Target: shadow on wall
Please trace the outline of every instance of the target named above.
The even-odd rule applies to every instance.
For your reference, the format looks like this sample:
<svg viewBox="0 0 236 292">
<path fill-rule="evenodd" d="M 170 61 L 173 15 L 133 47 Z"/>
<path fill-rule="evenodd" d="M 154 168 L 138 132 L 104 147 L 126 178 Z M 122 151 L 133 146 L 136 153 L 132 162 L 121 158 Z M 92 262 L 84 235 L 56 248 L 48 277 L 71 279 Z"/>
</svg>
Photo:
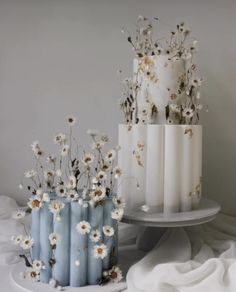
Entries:
<svg viewBox="0 0 236 292">
<path fill-rule="evenodd" d="M 203 195 L 216 200 L 221 204 L 223 213 L 236 216 L 236 209 L 235 205 L 236 199 L 236 121 L 236 109 L 235 86 L 232 82 L 228 87 L 225 81 L 227 77 L 216 79 L 212 72 L 205 72 L 207 77 L 207 86 L 203 90 L 202 94 L 203 98 L 209 105 L 209 112 L 203 114 L 203 120 L 204 129 L 203 140 Z M 236 72 L 232 72 L 231 76 L 235 76 Z M 231 73 L 227 69 L 227 75 Z"/>
</svg>

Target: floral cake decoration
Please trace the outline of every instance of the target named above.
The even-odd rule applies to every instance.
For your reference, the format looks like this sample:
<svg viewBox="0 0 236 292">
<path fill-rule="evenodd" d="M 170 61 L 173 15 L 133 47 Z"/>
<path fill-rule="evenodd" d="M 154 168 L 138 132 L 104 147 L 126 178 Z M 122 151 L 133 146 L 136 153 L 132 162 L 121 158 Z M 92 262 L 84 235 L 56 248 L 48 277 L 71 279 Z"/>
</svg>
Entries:
<svg viewBox="0 0 236 292">
<path fill-rule="evenodd" d="M 117 179 L 121 177 L 123 171 L 116 164 L 116 158 L 119 147 L 112 148 L 107 150 L 109 139 L 107 135 L 102 134 L 97 130 L 88 130 L 87 133 L 91 139 L 90 151 L 86 151 L 78 142 L 74 135 L 74 127 L 77 119 L 73 116 L 68 116 L 66 119 L 69 129 L 68 133 L 60 132 L 54 136 L 54 143 L 58 146 L 57 155 L 51 153 L 46 155 L 46 151 L 41 146 L 39 141 L 35 141 L 30 145 L 36 162 L 35 168 L 24 172 L 25 180 L 18 186 L 28 192 L 30 197 L 27 209 L 21 209 L 17 211 L 12 215 L 14 219 L 21 220 L 23 225 L 23 218 L 34 210 L 40 210 L 47 203 L 50 211 L 53 215 L 54 220 L 59 221 L 61 220 L 60 214 L 64 207 L 66 202 L 76 202 L 84 208 L 90 206 L 95 208 L 100 205 L 103 205 L 107 198 L 111 198 L 115 207 L 110 214 L 111 218 L 118 223 L 121 220 L 124 213 L 125 203 L 123 198 L 118 197 L 114 194 L 117 183 Z M 31 237 L 26 228 L 24 228 L 26 234 L 19 234 L 11 236 L 13 243 L 21 248 L 22 252 L 19 257 L 24 258 L 27 269 L 23 276 L 31 278 L 34 282 L 38 282 L 40 278 L 40 271 L 46 267 L 41 260 L 32 260 L 31 251 L 35 240 Z M 108 254 L 106 240 L 115 236 L 115 231 L 113 227 L 108 225 L 103 226 L 102 233 L 98 230 L 92 230 L 90 223 L 87 221 L 80 221 L 76 226 L 75 232 L 85 235 L 94 243 L 93 253 L 94 257 L 104 259 Z M 113 266 L 110 270 L 104 271 L 100 283 L 101 285 L 110 281 L 117 282 L 122 279 L 122 272 L 118 266 Z M 49 235 L 48 239 L 53 254 L 61 237 L 54 232 Z M 50 285 L 59 290 L 61 287 L 51 278 Z M 52 254 L 50 265 L 53 267 L 55 259 Z M 75 262 L 76 267 L 80 265 L 79 258 Z M 104 240 L 101 244 L 100 240 L 103 235 Z"/>
<path fill-rule="evenodd" d="M 194 59 L 197 49 L 197 40 L 191 37 L 191 32 L 187 25 L 183 22 L 177 25 L 170 33 L 169 38 L 155 38 L 154 33 L 154 25 L 149 19 L 143 16 L 139 16 L 136 23 L 135 32 L 134 36 L 124 27 L 121 32 L 125 35 L 127 40 L 131 45 L 135 57 L 138 61 L 138 70 L 129 78 L 125 78 L 123 82 L 123 98 L 119 101 L 120 107 L 124 117 L 124 122 L 130 125 L 142 122 L 145 123 L 152 123 L 158 113 L 158 106 L 149 97 L 146 92 L 146 106 L 142 109 L 142 117 L 137 117 L 138 109 L 138 97 L 142 84 L 139 77 L 140 74 L 144 75 L 151 83 L 158 83 L 160 77 L 156 75 L 153 59 L 162 56 L 167 56 L 166 67 L 181 60 L 185 61 L 185 71 L 178 77 L 178 89 L 172 93 L 170 88 L 165 88 L 169 98 L 165 108 L 167 124 L 172 124 L 173 120 L 177 124 L 197 124 L 199 120 L 199 112 L 203 107 L 200 101 L 200 89 L 203 79 L 198 77 L 197 68 Z M 159 23 L 159 18 L 154 18 L 155 22 Z"/>
</svg>

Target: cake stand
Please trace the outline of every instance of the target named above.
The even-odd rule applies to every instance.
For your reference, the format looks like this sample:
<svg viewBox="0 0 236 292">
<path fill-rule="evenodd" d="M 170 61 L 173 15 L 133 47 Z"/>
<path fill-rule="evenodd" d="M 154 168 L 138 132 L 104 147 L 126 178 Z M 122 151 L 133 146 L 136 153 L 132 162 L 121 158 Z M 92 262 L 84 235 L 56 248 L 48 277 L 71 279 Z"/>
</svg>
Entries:
<svg viewBox="0 0 236 292">
<path fill-rule="evenodd" d="M 140 225 L 150 227 L 183 227 L 197 225 L 209 222 L 213 220 L 219 212 L 221 208 L 219 204 L 212 200 L 206 198 L 202 198 L 198 209 L 186 212 L 183 212 L 168 214 L 152 212 L 145 212 L 139 209 L 134 210 L 130 210 L 124 214 L 122 221 L 124 223 Z"/>
</svg>

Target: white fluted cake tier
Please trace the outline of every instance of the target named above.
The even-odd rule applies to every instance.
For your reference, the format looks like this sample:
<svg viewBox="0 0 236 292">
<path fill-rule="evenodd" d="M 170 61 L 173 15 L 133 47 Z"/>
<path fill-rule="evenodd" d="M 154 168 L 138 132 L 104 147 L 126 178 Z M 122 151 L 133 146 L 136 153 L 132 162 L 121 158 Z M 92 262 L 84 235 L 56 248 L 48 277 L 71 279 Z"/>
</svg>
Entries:
<svg viewBox="0 0 236 292">
<path fill-rule="evenodd" d="M 201 195 L 202 159 L 202 125 L 166 125 L 146 124 L 148 125 L 137 124 L 130 126 L 123 124 L 119 124 L 119 142 L 120 150 L 118 158 L 119 165 L 123 170 L 123 175 L 119 182 L 118 194 L 126 199 L 126 209 L 133 209 L 145 204 L 152 208 L 156 208 L 157 212 L 172 213 L 184 211 L 189 211 L 198 207 L 200 201 Z"/>
</svg>

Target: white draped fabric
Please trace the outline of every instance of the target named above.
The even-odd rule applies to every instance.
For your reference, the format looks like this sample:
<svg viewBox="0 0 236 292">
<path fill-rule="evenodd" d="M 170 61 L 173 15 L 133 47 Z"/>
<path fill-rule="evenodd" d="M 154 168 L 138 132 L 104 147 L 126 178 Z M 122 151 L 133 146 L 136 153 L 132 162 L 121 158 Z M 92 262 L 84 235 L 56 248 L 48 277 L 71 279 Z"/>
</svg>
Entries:
<svg viewBox="0 0 236 292">
<path fill-rule="evenodd" d="M 236 218 L 220 214 L 217 219 L 210 223 L 199 226 L 184 228 L 178 228 L 168 229 L 157 244 L 158 245 L 141 260 L 130 268 L 127 277 L 128 292 L 201 292 L 205 291 L 224 292 L 236 292 Z"/>
</svg>

